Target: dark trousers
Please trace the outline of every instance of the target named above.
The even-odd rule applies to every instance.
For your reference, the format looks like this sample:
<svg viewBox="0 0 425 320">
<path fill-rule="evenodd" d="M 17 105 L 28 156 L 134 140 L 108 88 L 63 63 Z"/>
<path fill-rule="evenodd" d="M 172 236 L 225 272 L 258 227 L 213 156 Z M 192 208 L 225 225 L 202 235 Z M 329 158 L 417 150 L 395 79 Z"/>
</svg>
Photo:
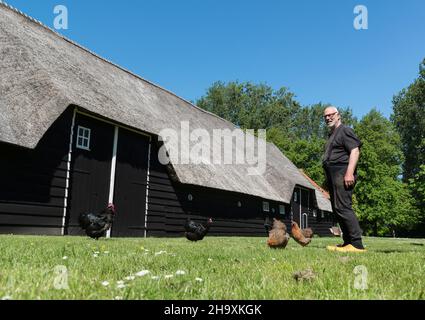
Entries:
<svg viewBox="0 0 425 320">
<path fill-rule="evenodd" d="M 344 177 L 347 169 L 346 165 L 339 166 L 333 165 L 324 166 L 327 178 L 327 180 L 331 201 L 333 211 L 340 226 L 343 236 L 344 244 L 351 244 L 357 248 L 363 248 L 362 239 L 361 240 L 362 232 L 358 220 L 352 208 L 352 197 L 354 186 L 346 189 L 344 182 Z"/>
</svg>

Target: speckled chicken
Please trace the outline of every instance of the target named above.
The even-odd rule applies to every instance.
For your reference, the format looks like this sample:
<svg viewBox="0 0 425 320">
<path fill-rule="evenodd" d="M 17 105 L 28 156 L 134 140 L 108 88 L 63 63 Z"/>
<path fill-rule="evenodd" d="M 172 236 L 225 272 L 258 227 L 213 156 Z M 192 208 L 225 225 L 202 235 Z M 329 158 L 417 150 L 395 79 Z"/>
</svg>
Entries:
<svg viewBox="0 0 425 320">
<path fill-rule="evenodd" d="M 306 229 L 301 229 L 302 232 L 305 238 L 313 238 L 314 233 L 312 229 L 310 228 L 304 228 Z"/>
<path fill-rule="evenodd" d="M 273 218 L 273 224 L 271 229 L 269 232 L 269 237 L 267 241 L 268 246 L 271 248 L 285 248 L 288 242 L 290 237 L 288 233 L 286 232 L 287 230 L 286 226 L 284 223 L 277 219 Z"/>
</svg>

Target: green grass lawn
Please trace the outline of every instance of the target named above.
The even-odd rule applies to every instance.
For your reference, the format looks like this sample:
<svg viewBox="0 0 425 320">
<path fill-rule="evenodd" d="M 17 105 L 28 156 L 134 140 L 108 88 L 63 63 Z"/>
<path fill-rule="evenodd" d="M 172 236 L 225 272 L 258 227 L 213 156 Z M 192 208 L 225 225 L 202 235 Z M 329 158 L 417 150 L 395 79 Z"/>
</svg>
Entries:
<svg viewBox="0 0 425 320">
<path fill-rule="evenodd" d="M 425 299 L 425 240 L 365 238 L 368 253 L 359 254 L 346 254 L 326 251 L 326 245 L 338 243 L 339 239 L 331 238 L 314 238 L 311 244 L 304 248 L 291 239 L 286 249 L 274 250 L 266 247 L 266 238 L 208 237 L 200 242 L 192 243 L 183 238 L 111 239 L 94 240 L 81 237 L 58 237 L 12 236 L 0 236 L 0 298 L 7 299 L 219 299 L 267 299 L 276 300 L 299 299 Z M 311 269 L 313 276 L 309 279 L 295 280 L 294 273 Z M 367 271 L 366 278 L 362 278 L 359 270 Z"/>
</svg>

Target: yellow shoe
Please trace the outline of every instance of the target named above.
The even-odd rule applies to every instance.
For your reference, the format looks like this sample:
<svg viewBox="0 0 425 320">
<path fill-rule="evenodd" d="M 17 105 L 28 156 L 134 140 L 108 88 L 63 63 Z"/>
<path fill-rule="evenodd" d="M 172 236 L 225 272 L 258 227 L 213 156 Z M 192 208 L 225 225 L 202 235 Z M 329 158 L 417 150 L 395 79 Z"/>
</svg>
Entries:
<svg viewBox="0 0 425 320">
<path fill-rule="evenodd" d="M 328 246 L 327 247 L 326 246 L 327 250 L 331 251 L 335 251 L 338 249 L 336 248 L 341 248 L 345 246 L 343 244 L 339 244 L 338 245 Z"/>
<path fill-rule="evenodd" d="M 362 253 L 368 251 L 365 249 L 360 249 L 356 248 L 350 244 L 343 247 L 335 247 L 337 248 L 333 251 L 349 253 L 353 252 L 354 253 Z"/>
</svg>

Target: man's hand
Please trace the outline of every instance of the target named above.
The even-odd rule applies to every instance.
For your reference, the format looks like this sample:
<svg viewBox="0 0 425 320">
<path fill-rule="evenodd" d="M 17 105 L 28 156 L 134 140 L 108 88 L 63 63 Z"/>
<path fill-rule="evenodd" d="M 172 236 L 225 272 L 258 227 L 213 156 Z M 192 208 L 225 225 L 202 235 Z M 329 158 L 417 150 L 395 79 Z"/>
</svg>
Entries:
<svg viewBox="0 0 425 320">
<path fill-rule="evenodd" d="M 355 179 L 353 173 L 347 171 L 344 177 L 344 184 L 347 189 L 351 188 L 354 184 L 355 183 Z"/>
<path fill-rule="evenodd" d="M 348 167 L 346 173 L 344 177 L 344 184 L 347 189 L 353 187 L 355 183 L 354 172 L 359 158 L 360 152 L 359 148 L 354 148 L 351 152 L 350 154 Z"/>
</svg>

